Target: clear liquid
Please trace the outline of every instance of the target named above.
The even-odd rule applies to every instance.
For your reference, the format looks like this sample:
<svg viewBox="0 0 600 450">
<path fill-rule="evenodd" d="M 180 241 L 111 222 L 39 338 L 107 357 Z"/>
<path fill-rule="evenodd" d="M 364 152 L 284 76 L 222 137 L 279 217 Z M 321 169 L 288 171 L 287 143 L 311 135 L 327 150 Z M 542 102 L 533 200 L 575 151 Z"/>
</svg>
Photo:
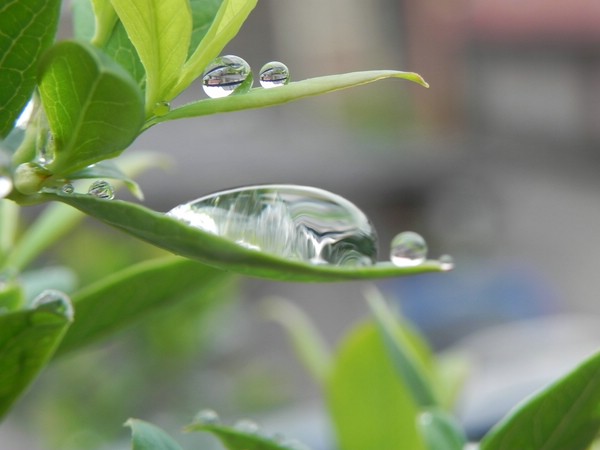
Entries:
<svg viewBox="0 0 600 450">
<path fill-rule="evenodd" d="M 88 190 L 88 194 L 101 199 L 110 200 L 114 199 L 114 188 L 109 182 L 101 180 L 93 182 L 90 186 Z"/>
<path fill-rule="evenodd" d="M 289 83 L 290 79 L 290 75 L 289 70 L 285 64 L 277 61 L 273 61 L 266 64 L 261 68 L 259 78 L 260 83 L 263 88 L 268 89 L 283 86 Z"/>
<path fill-rule="evenodd" d="M 234 93 L 242 93 L 247 91 L 251 88 L 252 82 L 252 76 L 250 66 L 246 61 L 239 57 L 231 55 L 227 55 L 215 59 L 206 69 L 202 79 L 203 88 L 206 94 L 212 98 L 220 98 L 228 96 Z"/>
<path fill-rule="evenodd" d="M 408 231 L 407 232 L 403 232 L 395 236 L 391 243 L 390 254 L 390 259 L 393 264 L 399 267 L 409 267 L 421 264 L 426 260 L 428 248 L 425 240 L 418 234 L 414 232 Z"/>
<path fill-rule="evenodd" d="M 337 195 L 321 189 L 294 185 L 263 185 L 228 190 L 209 195 L 174 208 L 166 214 L 197 228 L 229 239 L 244 247 L 269 253 L 288 259 L 298 260 L 316 264 L 345 265 L 357 266 L 375 264 L 377 255 L 377 236 L 366 215 L 352 203 Z"/>
<path fill-rule="evenodd" d="M 61 315 L 70 320 L 73 320 L 74 314 L 74 309 L 71 300 L 67 295 L 60 291 L 49 289 L 39 294 L 33 301 L 31 305 L 32 309 L 45 309 Z"/>
</svg>

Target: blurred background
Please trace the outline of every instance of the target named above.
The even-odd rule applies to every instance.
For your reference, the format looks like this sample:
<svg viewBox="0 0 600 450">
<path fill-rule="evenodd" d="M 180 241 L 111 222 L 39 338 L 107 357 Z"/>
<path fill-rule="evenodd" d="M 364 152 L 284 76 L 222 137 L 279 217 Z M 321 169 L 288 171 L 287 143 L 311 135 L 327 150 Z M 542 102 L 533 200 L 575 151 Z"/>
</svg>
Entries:
<svg viewBox="0 0 600 450">
<path fill-rule="evenodd" d="M 413 230 L 427 238 L 432 258 L 448 252 L 457 262 L 454 272 L 382 282 L 379 286 L 440 351 L 458 350 L 469 355 L 471 369 L 458 410 L 472 437 L 476 438 L 525 395 L 569 369 L 600 344 L 598 259 L 600 250 L 600 3 L 594 0 L 531 0 L 524 2 L 501 0 L 326 0 L 261 0 L 237 38 L 224 51 L 245 58 L 256 72 L 266 62 L 279 59 L 290 67 L 292 79 L 369 69 L 397 69 L 418 72 L 432 85 L 427 89 L 395 79 L 274 108 L 172 122 L 153 127 L 135 142 L 134 149 L 167 153 L 174 163 L 165 171 L 154 170 L 139 179 L 149 207 L 162 211 L 205 194 L 235 186 L 271 182 L 311 185 L 330 190 L 351 200 L 370 216 L 380 236 L 380 259 L 388 259 L 390 239 L 400 231 Z M 300 437 L 316 450 L 331 448 L 327 422 L 319 393 L 293 355 L 282 331 L 256 312 L 261 299 L 276 295 L 291 299 L 309 315 L 333 346 L 355 321 L 367 316 L 362 284 L 304 285 L 242 280 L 232 296 L 243 301 L 216 309 L 204 337 L 195 336 L 201 324 L 189 320 L 188 331 L 194 340 L 174 374 L 145 380 L 132 369 L 130 383 L 163 392 L 147 403 L 105 407 L 106 428 L 123 438 L 119 425 L 130 415 L 175 424 L 202 407 L 215 408 L 235 419 L 241 412 L 260 418 L 272 428 Z M 29 413 L 63 370 L 81 384 L 72 367 L 95 367 L 107 359 L 107 347 L 131 345 L 114 343 L 99 347 L 91 361 L 58 363 L 42 380 L 1 434 L 32 437 L 23 421 L 49 433 L 55 432 L 56 404 L 48 401 L 48 413 Z M 151 342 L 152 324 L 135 331 L 139 344 L 130 348 L 136 358 L 158 367 L 171 350 Z M 71 434 L 44 441 L 40 448 L 76 449 L 82 416 L 72 418 Z M 176 101 L 182 103 L 206 97 L 198 84 Z M 101 390 L 102 381 L 82 369 L 82 377 Z M 62 36 L 69 35 L 68 7 Z M 92 234 L 108 231 L 91 223 Z M 186 314 L 173 312 L 173 324 Z M 23 448 L 36 449 L 35 438 Z M 78 247 L 90 245 L 84 235 Z M 120 239 L 109 232 L 109 241 Z"/>
</svg>

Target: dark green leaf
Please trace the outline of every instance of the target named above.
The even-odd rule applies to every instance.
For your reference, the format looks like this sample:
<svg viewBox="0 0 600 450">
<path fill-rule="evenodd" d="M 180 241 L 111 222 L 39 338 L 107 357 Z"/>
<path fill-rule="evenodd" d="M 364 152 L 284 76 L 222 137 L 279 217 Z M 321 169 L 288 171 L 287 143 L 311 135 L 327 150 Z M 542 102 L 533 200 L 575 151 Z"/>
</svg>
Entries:
<svg viewBox="0 0 600 450">
<path fill-rule="evenodd" d="M 35 378 L 50 358 L 71 322 L 71 318 L 56 305 L 48 304 L 37 309 L 23 310 L 3 315 L 0 315 L 0 418 L 4 415 L 15 401 Z"/>
<path fill-rule="evenodd" d="M 0 137 L 5 137 L 13 127 L 15 121 L 32 94 L 35 84 L 38 59 L 44 50 L 50 46 L 55 35 L 60 9 L 61 0 L 4 0 L 0 5 Z"/>
<path fill-rule="evenodd" d="M 172 110 L 168 113 L 147 122 L 146 128 L 157 123 L 184 118 L 201 116 L 250 109 L 268 107 L 286 103 L 307 97 L 319 95 L 365 84 L 389 78 L 396 78 L 405 79 L 427 87 L 429 85 L 416 73 L 387 70 L 379 70 L 377 71 L 366 71 L 319 77 L 291 83 L 274 89 L 254 88 L 247 93 L 216 99 L 206 99 L 191 103 Z"/>
<path fill-rule="evenodd" d="M 54 160 L 47 166 L 56 175 L 65 175 L 82 169 L 93 163 L 116 156 L 137 137 L 143 118 L 143 101 L 141 92 L 133 80 L 125 70 L 91 45 L 75 42 L 62 42 L 49 50 L 42 61 L 39 79 L 41 97 L 55 141 Z"/>
<path fill-rule="evenodd" d="M 347 450 L 425 450 L 424 443 L 417 429 L 416 420 L 419 411 L 407 386 L 403 383 L 390 360 L 386 347 L 375 324 L 369 322 L 356 328 L 344 339 L 335 359 L 333 372 L 326 387 L 326 396 L 340 448 Z"/>
<path fill-rule="evenodd" d="M 592 443 L 600 429 L 600 353 L 597 353 L 568 374 L 523 402 L 485 436 L 481 444 L 481 450 L 584 450 Z"/>
<path fill-rule="evenodd" d="M 290 450 L 290 446 L 287 446 L 283 443 L 279 443 L 267 437 L 254 433 L 242 431 L 232 427 L 221 425 L 214 425 L 195 423 L 187 427 L 185 431 L 205 431 L 217 436 L 227 450 Z"/>
<path fill-rule="evenodd" d="M 159 308 L 196 295 L 199 302 L 206 301 L 222 283 L 229 279 L 224 272 L 184 259 L 169 257 L 144 262 L 114 274 L 87 287 L 73 294 L 73 298 L 77 319 L 65 337 L 57 353 L 59 355 L 69 352 L 107 335 L 133 322 L 146 314 Z"/>
<path fill-rule="evenodd" d="M 166 432 L 156 426 L 144 421 L 137 419 L 130 419 L 124 424 L 132 429 L 132 450 L 183 450 Z"/>
<path fill-rule="evenodd" d="M 466 444 L 466 438 L 463 431 L 455 419 L 446 412 L 436 408 L 432 408 L 421 413 L 418 418 L 418 427 L 425 441 L 428 450 L 463 450 Z"/>
<path fill-rule="evenodd" d="M 107 201 L 84 195 L 48 195 L 43 198 L 58 200 L 70 205 L 106 223 L 152 244 L 169 251 L 219 268 L 257 277 L 291 281 L 311 281 L 318 282 L 391 277 L 441 271 L 442 267 L 438 261 L 430 261 L 414 267 L 398 267 L 388 263 L 379 263 L 373 266 L 350 267 L 338 266 L 316 265 L 280 258 L 274 255 L 245 248 L 229 240 L 189 226 L 177 220 L 133 203 L 115 200 Z"/>
</svg>

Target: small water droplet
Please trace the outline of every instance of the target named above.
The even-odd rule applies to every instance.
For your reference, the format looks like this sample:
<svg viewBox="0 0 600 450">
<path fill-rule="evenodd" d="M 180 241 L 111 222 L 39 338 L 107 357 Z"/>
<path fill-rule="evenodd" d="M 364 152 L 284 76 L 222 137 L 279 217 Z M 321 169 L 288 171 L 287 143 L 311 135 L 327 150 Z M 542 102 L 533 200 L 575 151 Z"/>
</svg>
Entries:
<svg viewBox="0 0 600 450">
<path fill-rule="evenodd" d="M 447 254 L 439 257 L 440 268 L 444 271 L 449 271 L 453 269 L 454 269 L 454 260 L 452 256 Z"/>
<path fill-rule="evenodd" d="M 60 188 L 60 192 L 68 195 L 74 193 L 74 186 L 70 183 L 66 183 Z"/>
<path fill-rule="evenodd" d="M 95 181 L 89 188 L 87 193 L 91 195 L 101 199 L 112 200 L 114 197 L 114 189 L 111 184 L 106 181 L 102 180 Z"/>
<path fill-rule="evenodd" d="M 262 185 L 233 189 L 212 194 L 173 208 L 167 215 L 207 232 L 221 236 L 247 248 L 271 253 L 283 258 L 318 264 L 345 265 L 372 265 L 377 259 L 377 236 L 369 220 L 364 213 L 349 201 L 333 193 L 317 188 L 293 185 Z"/>
<path fill-rule="evenodd" d="M 206 94 L 212 98 L 220 98 L 228 96 L 234 93 L 243 93 L 248 91 L 252 86 L 253 79 L 250 67 L 246 61 L 239 57 L 231 55 L 226 55 L 215 59 L 206 69 L 202 79 L 203 88 Z"/>
<path fill-rule="evenodd" d="M 70 298 L 64 293 L 57 290 L 49 289 L 42 292 L 32 301 L 31 306 L 32 309 L 47 309 L 60 314 L 71 321 L 74 316 L 74 309 Z"/>
<path fill-rule="evenodd" d="M 266 64 L 261 68 L 259 78 L 260 83 L 263 88 L 268 89 L 283 86 L 289 83 L 290 79 L 290 75 L 288 67 L 284 64 L 278 61 L 274 61 Z"/>
<path fill-rule="evenodd" d="M 204 425 L 215 425 L 220 423 L 220 418 L 217 412 L 211 409 L 203 409 L 196 414 L 193 421 Z"/>
<path fill-rule="evenodd" d="M 6 176 L 1 176 L 0 174 L 0 199 L 2 199 L 9 195 L 12 191 L 13 185 L 11 178 Z"/>
<path fill-rule="evenodd" d="M 427 256 L 427 245 L 423 237 L 414 232 L 408 231 L 407 232 L 403 232 L 395 236 L 391 243 L 390 256 L 391 262 L 395 265 L 401 267 L 409 267 L 418 265 L 424 262 Z"/>
<path fill-rule="evenodd" d="M 257 423 L 251 420 L 247 419 L 241 419 L 234 424 L 234 427 L 237 431 L 248 434 L 257 434 L 260 429 Z"/>
<path fill-rule="evenodd" d="M 166 101 L 160 101 L 155 104 L 155 106 L 153 110 L 153 114 L 156 116 L 163 116 L 170 112 L 170 103 Z"/>
</svg>

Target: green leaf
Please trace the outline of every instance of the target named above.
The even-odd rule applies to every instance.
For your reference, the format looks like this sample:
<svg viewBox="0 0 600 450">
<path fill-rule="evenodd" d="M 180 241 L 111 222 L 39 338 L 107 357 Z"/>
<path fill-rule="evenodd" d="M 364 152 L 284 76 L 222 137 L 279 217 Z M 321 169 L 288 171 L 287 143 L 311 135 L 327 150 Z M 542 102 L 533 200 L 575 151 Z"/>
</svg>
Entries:
<svg viewBox="0 0 600 450">
<path fill-rule="evenodd" d="M 274 255 L 245 248 L 231 241 L 207 232 L 191 227 L 180 221 L 136 204 L 117 200 L 106 201 L 85 195 L 58 195 L 47 194 L 43 198 L 50 200 L 58 200 L 74 207 L 108 224 L 154 245 L 174 253 L 216 267 L 252 276 L 278 280 L 319 282 L 392 277 L 430 272 L 442 271 L 442 267 L 438 261 L 429 261 L 415 267 L 398 267 L 388 263 L 379 263 L 373 266 L 350 267 L 338 266 L 316 265 L 280 258 Z"/>
<path fill-rule="evenodd" d="M 25 105 L 30 98 L 35 85 L 37 65 L 40 55 L 51 45 L 57 26 L 61 4 L 60 0 L 5 0 L 0 5 L 0 137 L 6 136 Z"/>
<path fill-rule="evenodd" d="M 95 32 L 95 19 L 93 7 L 91 0 L 71 0 L 71 6 L 73 21 L 73 34 L 76 39 L 80 40 L 91 41 Z"/>
<path fill-rule="evenodd" d="M 250 13 L 257 4 L 257 0 L 224 0 L 221 5 L 211 25 L 198 46 L 186 62 L 184 66 L 176 86 L 174 86 L 170 93 L 171 98 L 176 96 L 186 88 L 197 78 L 203 73 L 206 67 L 213 59 L 217 57 L 229 41 L 233 39 L 237 34 Z"/>
<path fill-rule="evenodd" d="M 166 432 L 156 426 L 141 420 L 131 418 L 124 424 L 132 429 L 132 450 L 183 450 Z"/>
<path fill-rule="evenodd" d="M 404 326 L 399 326 L 386 302 L 376 290 L 371 290 L 368 294 L 367 299 L 383 341 L 389 354 L 390 359 L 403 382 L 407 387 L 415 403 L 421 408 L 437 406 L 438 402 L 424 363 L 421 355 L 425 354 L 426 358 L 430 359 L 430 351 L 424 347 L 420 340 Z"/>
<path fill-rule="evenodd" d="M 194 423 L 186 427 L 185 431 L 203 431 L 208 432 L 216 436 L 227 450 L 289 450 L 294 447 L 288 446 L 283 443 L 279 443 L 255 432 L 245 432 L 232 427 L 214 424 L 208 424 Z"/>
<path fill-rule="evenodd" d="M 362 85 L 389 78 L 396 78 L 405 79 L 419 84 L 428 88 L 427 83 L 416 73 L 387 70 L 357 72 L 313 78 L 291 83 L 274 89 L 254 88 L 247 93 L 216 99 L 206 99 L 187 104 L 174 109 L 165 115 L 148 120 L 145 129 L 157 123 L 184 118 L 273 106 L 286 103 L 310 96 L 314 96 Z"/>
<path fill-rule="evenodd" d="M 24 301 L 24 294 L 21 285 L 15 282 L 6 282 L 0 285 L 0 315 L 19 310 L 23 307 Z"/>
<path fill-rule="evenodd" d="M 196 296 L 198 302 L 207 301 L 217 288 L 230 279 L 226 273 L 191 261 L 172 257 L 168 257 L 141 263 L 114 274 L 74 293 L 72 297 L 76 312 L 77 319 L 65 337 L 57 353 L 59 355 L 69 352 L 107 335 L 131 323 L 144 315 L 161 307 L 181 301 L 190 296 Z"/>
<path fill-rule="evenodd" d="M 37 308 L 0 315 L 0 418 L 5 415 L 11 406 L 35 378 L 49 360 L 73 318 L 63 312 L 59 305 L 50 303 Z"/>
<path fill-rule="evenodd" d="M 146 112 L 149 116 L 157 103 L 171 100 L 171 92 L 177 81 L 187 57 L 192 31 L 192 17 L 189 3 L 185 0 L 111 0 L 113 5 L 131 40 L 136 49 L 146 72 Z"/>
<path fill-rule="evenodd" d="M 192 33 L 188 57 L 194 52 L 206 34 L 218 12 L 223 0 L 190 0 L 190 4 L 192 15 Z"/>
<path fill-rule="evenodd" d="M 118 19 L 116 12 L 111 4 L 110 0 L 92 0 L 95 19 L 95 32 L 91 42 L 98 47 L 102 47 L 109 37 Z"/>
<path fill-rule="evenodd" d="M 39 79 L 41 97 L 55 141 L 54 160 L 47 166 L 54 174 L 65 175 L 82 169 L 93 163 L 116 156 L 137 137 L 143 118 L 143 102 L 141 92 L 128 73 L 97 49 L 87 44 L 75 42 L 62 42 L 49 50 L 42 61 Z"/>
<path fill-rule="evenodd" d="M 481 443 L 480 450 L 585 450 L 594 440 L 600 429 L 600 353 L 596 353 L 571 372 L 554 383 L 524 401 L 510 413 L 485 436 Z"/>
<path fill-rule="evenodd" d="M 348 450 L 425 450 L 424 443 L 417 429 L 416 421 L 418 409 L 408 388 L 398 376 L 375 323 L 368 322 L 357 327 L 344 339 L 336 356 L 332 375 L 326 387 L 326 398 L 337 436 L 339 447 Z"/>
<path fill-rule="evenodd" d="M 428 450 L 463 450 L 467 442 L 463 431 L 455 419 L 446 412 L 440 409 L 432 408 L 421 413 L 418 417 L 418 427 L 425 441 Z"/>
<path fill-rule="evenodd" d="M 135 48 L 129 38 L 123 24 L 119 21 L 115 26 L 112 34 L 103 49 L 105 53 L 124 68 L 132 77 L 136 82 L 138 86 L 143 87 L 146 75 L 145 70 Z"/>
</svg>

